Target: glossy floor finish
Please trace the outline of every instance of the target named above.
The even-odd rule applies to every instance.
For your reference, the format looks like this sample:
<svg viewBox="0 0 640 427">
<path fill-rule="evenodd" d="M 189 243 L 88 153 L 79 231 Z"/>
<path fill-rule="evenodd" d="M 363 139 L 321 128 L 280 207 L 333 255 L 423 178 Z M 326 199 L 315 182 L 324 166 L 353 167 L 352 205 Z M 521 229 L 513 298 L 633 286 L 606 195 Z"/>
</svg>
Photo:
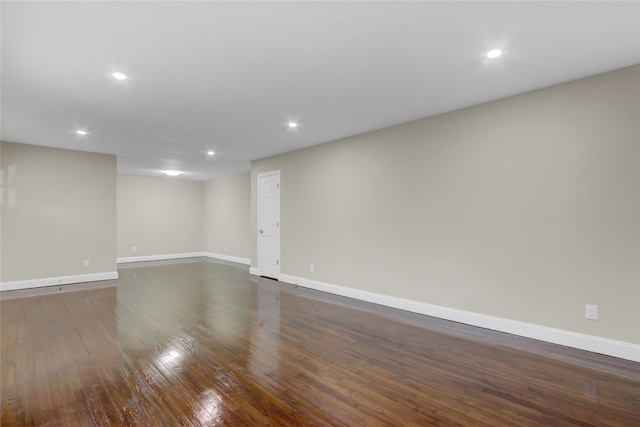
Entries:
<svg viewBox="0 0 640 427">
<path fill-rule="evenodd" d="M 149 426 L 368 425 L 554 426 L 575 425 L 640 426 L 640 375 L 639 364 L 404 312 L 263 279 L 251 278 L 244 268 L 197 259 L 189 261 L 131 265 L 121 269 L 117 286 L 1 300 L 1 425 L 92 426 L 145 425 Z"/>
</svg>

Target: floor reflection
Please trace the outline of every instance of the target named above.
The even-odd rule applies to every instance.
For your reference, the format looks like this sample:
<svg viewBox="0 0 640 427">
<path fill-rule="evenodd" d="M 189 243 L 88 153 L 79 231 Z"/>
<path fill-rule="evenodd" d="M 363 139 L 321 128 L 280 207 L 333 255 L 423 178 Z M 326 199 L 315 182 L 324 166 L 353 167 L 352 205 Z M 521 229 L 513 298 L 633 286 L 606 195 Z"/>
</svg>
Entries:
<svg viewBox="0 0 640 427">
<path fill-rule="evenodd" d="M 252 337 L 252 342 L 249 368 L 255 375 L 277 373 L 279 369 L 280 356 L 279 352 L 280 340 L 280 286 L 279 282 L 264 278 L 260 278 L 256 281 L 257 305 L 257 320 L 253 322 L 251 331 Z"/>
<path fill-rule="evenodd" d="M 222 402 L 217 394 L 211 390 L 207 390 L 200 395 L 200 400 L 199 402 L 202 408 L 198 411 L 196 416 L 199 422 L 203 423 L 205 425 L 213 425 L 220 421 L 219 412 L 219 407 L 222 406 Z"/>
</svg>

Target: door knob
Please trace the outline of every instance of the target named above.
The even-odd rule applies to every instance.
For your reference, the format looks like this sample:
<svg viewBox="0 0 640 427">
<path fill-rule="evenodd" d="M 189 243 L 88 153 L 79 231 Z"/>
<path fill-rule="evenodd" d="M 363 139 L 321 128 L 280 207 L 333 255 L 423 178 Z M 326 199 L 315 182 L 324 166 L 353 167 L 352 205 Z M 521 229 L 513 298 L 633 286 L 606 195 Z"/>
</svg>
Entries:
<svg viewBox="0 0 640 427">
<path fill-rule="evenodd" d="M 263 234 L 263 230 L 261 228 L 259 231 L 260 234 Z"/>
</svg>

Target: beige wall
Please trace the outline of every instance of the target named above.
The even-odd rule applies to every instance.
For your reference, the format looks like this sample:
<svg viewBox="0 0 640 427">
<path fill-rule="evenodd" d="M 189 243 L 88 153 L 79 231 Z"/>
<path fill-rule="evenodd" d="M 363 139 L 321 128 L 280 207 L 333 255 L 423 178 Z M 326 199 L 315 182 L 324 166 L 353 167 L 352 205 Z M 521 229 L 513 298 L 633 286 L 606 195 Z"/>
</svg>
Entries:
<svg viewBox="0 0 640 427">
<path fill-rule="evenodd" d="M 116 272 L 116 156 L 4 142 L 0 148 L 2 185 L 1 198 L 1 269 L 0 278 L 3 282 L 100 273 Z M 90 266 L 84 267 L 84 259 L 90 260 Z"/>
<path fill-rule="evenodd" d="M 203 251 L 242 258 L 250 258 L 250 236 L 249 232 L 250 210 L 250 174 L 247 173 L 210 181 L 205 183 L 204 210 L 204 224 Z"/>
<path fill-rule="evenodd" d="M 160 177 L 151 177 L 117 174 L 118 190 L 118 223 L 117 238 L 118 258 L 126 257 L 202 252 L 203 209 L 203 195 L 204 183 L 200 182 Z M 135 245 L 138 251 L 132 251 Z"/>
<path fill-rule="evenodd" d="M 258 161 L 252 163 L 251 227 L 252 261 L 256 267 L 256 174 L 281 169 L 281 257 L 282 273 L 392 296 L 640 344 L 639 164 L 640 68 L 636 66 L 616 71 Z M 587 321 L 584 317 L 585 303 L 599 305 L 599 321 Z M 309 263 L 315 264 L 315 273 L 309 273 Z"/>
</svg>

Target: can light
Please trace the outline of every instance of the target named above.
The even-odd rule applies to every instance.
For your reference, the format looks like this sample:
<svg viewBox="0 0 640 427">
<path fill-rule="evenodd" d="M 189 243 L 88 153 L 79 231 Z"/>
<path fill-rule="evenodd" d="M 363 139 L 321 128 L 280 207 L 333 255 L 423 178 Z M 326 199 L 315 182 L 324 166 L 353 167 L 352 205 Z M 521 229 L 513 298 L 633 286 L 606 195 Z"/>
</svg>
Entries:
<svg viewBox="0 0 640 427">
<path fill-rule="evenodd" d="M 178 176 L 184 173 L 182 171 L 172 170 L 167 170 L 162 173 L 164 173 L 168 176 Z"/>
<path fill-rule="evenodd" d="M 486 55 L 486 57 L 490 59 L 494 59 L 502 55 L 502 50 L 498 49 L 493 49 L 489 51 L 488 51 Z"/>
</svg>

